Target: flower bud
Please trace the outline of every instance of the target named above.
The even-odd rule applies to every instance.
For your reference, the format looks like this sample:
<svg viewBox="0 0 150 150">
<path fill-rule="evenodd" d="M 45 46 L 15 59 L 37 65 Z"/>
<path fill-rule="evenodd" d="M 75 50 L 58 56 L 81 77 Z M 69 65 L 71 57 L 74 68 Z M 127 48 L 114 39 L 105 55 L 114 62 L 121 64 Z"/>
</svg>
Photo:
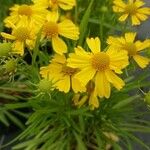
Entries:
<svg viewBox="0 0 150 150">
<path fill-rule="evenodd" d="M 17 61 L 15 59 L 11 59 L 4 62 L 6 63 L 3 65 L 3 67 L 7 73 L 10 73 L 15 72 L 17 65 Z"/>
<path fill-rule="evenodd" d="M 105 13 L 106 11 L 107 13 L 108 9 L 106 6 L 102 6 L 100 10 L 101 10 L 101 12 Z"/>
<path fill-rule="evenodd" d="M 53 88 L 52 87 L 52 81 L 45 79 L 43 79 L 39 82 L 38 87 L 41 92 L 47 93 L 51 92 Z"/>
<path fill-rule="evenodd" d="M 11 51 L 11 43 L 0 43 L 0 57 L 6 56 L 7 57 L 8 56 L 10 51 Z"/>
</svg>

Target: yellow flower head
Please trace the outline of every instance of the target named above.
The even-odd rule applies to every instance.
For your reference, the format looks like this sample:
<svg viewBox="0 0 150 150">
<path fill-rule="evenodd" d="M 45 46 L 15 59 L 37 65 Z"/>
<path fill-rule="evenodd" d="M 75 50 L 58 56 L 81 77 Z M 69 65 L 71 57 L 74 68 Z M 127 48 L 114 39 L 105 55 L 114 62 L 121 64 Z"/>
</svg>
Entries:
<svg viewBox="0 0 150 150">
<path fill-rule="evenodd" d="M 50 8 L 52 10 L 57 10 L 59 7 L 64 10 L 69 10 L 73 8 L 76 4 L 75 0 L 31 0 L 36 4 L 42 6 L 44 6 L 46 8 Z"/>
<path fill-rule="evenodd" d="M 70 54 L 70 58 L 68 58 L 68 66 L 74 68 L 79 68 L 81 71 L 75 75 L 75 79 L 76 77 L 83 85 L 87 85 L 88 82 L 93 79 L 95 84 L 95 90 L 99 97 L 104 97 L 109 98 L 110 96 L 110 90 L 111 88 L 110 83 L 111 83 L 119 90 L 124 86 L 124 82 L 114 73 L 122 73 L 122 69 L 126 67 L 128 64 L 128 58 L 127 53 L 126 51 L 122 51 L 118 52 L 119 51 L 109 49 L 105 52 L 101 50 L 100 46 L 101 44 L 99 38 L 93 38 L 89 39 L 88 37 L 87 42 L 88 46 L 92 52 L 86 52 L 83 48 L 79 47 L 75 49 L 75 53 Z"/>
<path fill-rule="evenodd" d="M 144 7 L 143 7 L 145 4 L 143 0 L 127 0 L 127 2 L 125 2 L 122 0 L 113 0 L 113 5 L 114 3 L 113 8 L 114 12 L 120 13 L 121 14 L 121 18 L 120 16 L 119 21 L 124 21 L 128 18 L 131 18 L 132 24 L 133 25 L 139 25 L 141 21 L 145 21 L 148 17 L 150 14 L 150 8 Z"/>
<path fill-rule="evenodd" d="M 35 31 L 33 27 L 34 26 L 29 25 L 27 20 L 26 18 L 22 18 L 22 22 L 24 22 L 24 24 L 25 25 L 19 24 L 16 26 L 10 23 L 11 28 L 12 26 L 12 30 L 11 34 L 6 34 L 8 33 L 1 32 L 1 36 L 6 39 L 8 40 L 12 40 L 13 41 L 12 46 L 12 51 L 10 52 L 21 55 L 21 57 L 24 53 L 25 46 L 30 47 L 28 48 L 33 48 L 34 46 L 35 41 L 36 37 Z"/>
<path fill-rule="evenodd" d="M 42 38 L 44 38 L 51 39 L 52 43 L 52 46 L 55 52 L 61 55 L 67 52 L 67 45 L 65 43 L 59 36 L 60 35 L 73 40 L 77 40 L 79 37 L 79 31 L 78 27 L 75 26 L 72 21 L 71 21 L 67 19 L 63 20 L 62 22 L 58 22 L 58 19 L 59 17 L 57 12 L 50 12 L 48 16 L 47 17 L 47 21 L 43 24 L 42 31 Z"/>
<path fill-rule="evenodd" d="M 25 24 L 24 23 L 22 19 L 22 17 L 27 17 L 28 22 L 36 26 L 41 26 L 42 24 L 45 20 L 46 14 L 47 16 L 47 11 L 44 7 L 35 5 L 29 5 L 23 4 L 21 5 L 14 5 L 11 9 L 10 7 L 11 14 L 10 12 L 10 16 L 7 17 L 4 21 L 6 27 L 10 27 L 9 21 L 10 22 L 11 22 L 15 25 L 17 25 L 19 23 Z"/>
<path fill-rule="evenodd" d="M 80 94 L 79 93 L 74 95 L 73 99 L 72 99 L 74 103 L 74 105 L 79 107 L 83 106 L 86 102 L 87 100 L 90 107 L 92 110 L 99 107 L 99 101 L 97 96 L 99 95 L 96 93 L 95 85 L 93 81 L 89 81 L 86 87 L 86 92 L 83 96 Z"/>
<path fill-rule="evenodd" d="M 66 64 L 66 59 L 64 55 L 61 55 L 55 54 L 54 58 L 52 60 L 50 65 L 46 67 L 42 67 L 40 70 L 40 74 L 41 74 L 43 78 L 45 78 L 53 80 L 55 83 L 56 88 L 60 91 L 64 91 L 65 93 L 69 92 L 71 88 L 75 93 L 80 92 L 81 92 L 85 91 L 85 87 L 83 87 L 80 83 L 74 76 L 78 71 L 78 69 L 69 67 Z"/>
<path fill-rule="evenodd" d="M 150 40 L 146 40 L 142 42 L 138 40 L 139 41 L 135 41 L 136 33 L 127 33 L 126 32 L 125 37 L 114 37 L 110 36 L 107 41 L 107 42 L 110 46 L 111 49 L 120 50 L 118 51 L 122 50 L 124 51 L 125 49 L 128 53 L 129 57 L 133 57 L 133 58 L 141 68 L 144 68 L 149 64 L 150 60 L 150 59 L 142 56 L 140 54 L 141 51 L 149 47 L 150 47 Z"/>
</svg>

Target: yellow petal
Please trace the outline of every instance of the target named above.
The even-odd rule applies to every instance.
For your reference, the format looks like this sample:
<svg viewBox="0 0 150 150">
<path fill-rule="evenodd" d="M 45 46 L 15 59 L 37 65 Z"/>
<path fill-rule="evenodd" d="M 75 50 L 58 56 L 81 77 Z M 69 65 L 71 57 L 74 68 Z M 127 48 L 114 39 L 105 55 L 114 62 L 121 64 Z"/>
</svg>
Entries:
<svg viewBox="0 0 150 150">
<path fill-rule="evenodd" d="M 58 11 L 50 11 L 52 12 L 49 11 L 47 15 L 47 21 L 54 22 L 56 23 L 57 22 L 59 18 L 59 14 Z"/>
<path fill-rule="evenodd" d="M 124 50 L 118 51 L 114 49 L 111 49 L 111 47 L 109 48 L 108 49 L 106 53 L 109 55 L 110 60 L 110 64 L 109 65 L 110 69 L 115 71 L 115 72 L 120 74 L 121 73 L 123 72 L 121 70 L 126 67 L 129 63 L 128 59 L 128 55 L 127 51 Z"/>
<path fill-rule="evenodd" d="M 123 22 L 124 21 L 126 20 L 129 14 L 123 14 L 120 18 L 119 16 L 119 21 Z"/>
<path fill-rule="evenodd" d="M 69 58 L 67 60 L 68 64 L 67 65 L 74 68 L 84 68 L 92 66 L 91 65 L 90 61 L 91 57 L 87 52 L 80 47 L 76 47 L 78 48 L 75 48 L 75 53 L 73 53 L 69 54 Z"/>
<path fill-rule="evenodd" d="M 145 5 L 145 2 L 144 2 L 140 0 L 136 0 L 134 3 L 134 6 L 135 4 L 137 8 L 141 7 L 141 6 Z"/>
<path fill-rule="evenodd" d="M 66 93 L 69 92 L 70 88 L 70 76 L 64 76 L 62 79 L 57 82 L 56 81 L 56 85 L 55 83 L 57 89 L 60 91 L 62 91 Z"/>
<path fill-rule="evenodd" d="M 143 14 L 137 13 L 136 15 L 139 20 L 144 21 L 148 19 L 148 16 Z"/>
<path fill-rule="evenodd" d="M 51 62 L 55 63 L 53 62 L 57 63 L 64 64 L 66 63 L 66 60 L 65 55 L 63 55 L 55 54 Z"/>
<path fill-rule="evenodd" d="M 67 60 L 68 64 L 67 62 L 67 66 L 74 68 L 82 68 L 80 69 L 84 68 L 83 69 L 87 67 L 90 67 L 91 65 L 90 61 L 89 60 L 91 59 L 87 59 L 82 56 L 79 56 L 73 53 L 71 53 L 70 55 L 69 53 L 69 58 Z"/>
<path fill-rule="evenodd" d="M 106 76 L 108 81 L 112 83 L 114 86 L 115 87 L 119 90 L 122 88 L 123 88 L 123 87 L 125 84 L 123 80 L 117 76 L 114 72 L 110 70 L 106 70 L 105 73 Z"/>
<path fill-rule="evenodd" d="M 56 62 L 51 62 L 53 63 L 50 63 L 48 67 L 51 68 L 49 70 L 51 74 L 52 75 L 56 76 L 60 76 L 62 71 L 62 65 L 64 64 L 60 64 Z"/>
<path fill-rule="evenodd" d="M 96 70 L 90 67 L 86 67 L 88 68 L 85 68 L 75 75 L 75 79 L 76 77 L 81 83 L 82 84 L 84 85 L 82 86 L 86 86 L 86 84 L 92 79 L 93 79 L 94 76 L 96 72 Z"/>
<path fill-rule="evenodd" d="M 133 43 L 137 34 L 135 33 L 129 32 L 131 33 L 125 33 L 125 36 L 126 42 L 131 43 Z"/>
<path fill-rule="evenodd" d="M 104 97 L 109 98 L 110 96 L 110 92 L 111 88 L 110 90 L 110 84 L 107 79 L 104 72 L 99 72 L 96 74 L 95 81 L 95 87 L 99 96 L 100 97 Z"/>
<path fill-rule="evenodd" d="M 12 40 L 15 40 L 15 37 L 12 35 L 2 32 L 1 31 L 1 36 L 4 38 Z"/>
<path fill-rule="evenodd" d="M 65 19 L 65 20 L 58 24 L 58 26 L 59 34 L 65 37 L 73 40 L 77 40 L 79 37 L 79 28 L 74 25 L 76 24 L 73 24 L 73 22 L 67 19 Z"/>
<path fill-rule="evenodd" d="M 126 4 L 121 0 L 114 0 L 113 3 L 115 5 L 119 7 L 124 8 L 126 7 Z"/>
<path fill-rule="evenodd" d="M 146 39 L 148 40 L 142 41 L 144 42 L 138 41 L 135 42 L 135 44 L 138 52 L 139 51 L 140 51 L 150 47 L 150 40 Z"/>
<path fill-rule="evenodd" d="M 19 41 L 15 41 L 12 46 L 12 52 L 16 54 L 18 54 L 22 56 L 24 53 L 24 43 Z"/>
<path fill-rule="evenodd" d="M 94 38 L 96 39 L 92 38 L 87 38 L 86 41 L 88 45 L 88 46 L 91 50 L 93 53 L 97 53 L 100 52 L 101 44 L 101 43 L 98 37 Z"/>
<path fill-rule="evenodd" d="M 150 15 L 150 8 L 145 7 L 144 8 L 140 8 L 136 11 L 140 14 Z"/>
<path fill-rule="evenodd" d="M 33 40 L 29 40 L 27 39 L 25 43 L 26 43 L 26 46 L 30 48 L 31 51 L 35 46 L 35 41 Z"/>
<path fill-rule="evenodd" d="M 80 92 L 85 92 L 86 90 L 85 86 L 84 86 L 79 82 L 80 81 L 73 77 L 71 78 L 72 82 L 72 88 L 75 93 Z"/>
<path fill-rule="evenodd" d="M 33 3 L 37 6 L 42 6 L 46 8 L 48 8 L 49 4 L 48 0 L 32 0 Z"/>
<path fill-rule="evenodd" d="M 113 6 L 113 10 L 114 12 L 118 12 L 119 13 L 124 12 L 124 8 L 122 8 L 117 6 Z"/>
<path fill-rule="evenodd" d="M 76 3 L 75 0 L 69 0 L 63 1 L 65 0 L 59 0 L 59 7 L 60 7 L 65 10 L 69 10 L 73 8 L 73 5 L 74 7 Z"/>
<path fill-rule="evenodd" d="M 4 19 L 4 22 L 6 27 L 15 29 L 17 27 L 13 24 L 17 24 L 15 23 L 19 21 L 18 15 L 16 14 L 17 15 L 14 14 L 13 16 L 9 16 Z"/>
<path fill-rule="evenodd" d="M 89 60 L 91 57 L 91 55 L 87 52 L 80 46 L 79 45 L 76 49 L 75 47 L 75 52 L 78 56 L 82 56 L 87 59 Z"/>
<path fill-rule="evenodd" d="M 99 106 L 99 101 L 97 97 L 98 96 L 93 93 L 95 92 L 91 93 L 89 100 L 89 106 L 93 107 L 92 108 L 92 109 L 100 107 Z"/>
<path fill-rule="evenodd" d="M 133 57 L 134 59 L 141 68 L 145 68 L 150 62 L 150 59 L 139 55 L 134 55 Z"/>
<path fill-rule="evenodd" d="M 52 40 L 52 46 L 55 52 L 61 55 L 62 55 L 62 54 L 67 52 L 67 47 L 64 41 L 60 38 L 56 36 L 57 37 L 53 37 Z"/>
<path fill-rule="evenodd" d="M 41 67 L 40 70 L 40 74 L 43 78 L 48 79 L 50 79 L 50 71 L 51 69 L 47 66 L 43 67 Z"/>
<path fill-rule="evenodd" d="M 133 25 L 140 25 L 140 20 L 134 15 L 131 16 L 132 24 Z"/>
<path fill-rule="evenodd" d="M 122 49 L 122 44 L 123 46 L 126 42 L 124 37 L 119 37 L 121 38 L 117 37 L 109 36 L 108 40 L 107 38 L 107 43 L 111 46 L 116 47 L 113 49 L 120 50 L 121 47 Z"/>
</svg>

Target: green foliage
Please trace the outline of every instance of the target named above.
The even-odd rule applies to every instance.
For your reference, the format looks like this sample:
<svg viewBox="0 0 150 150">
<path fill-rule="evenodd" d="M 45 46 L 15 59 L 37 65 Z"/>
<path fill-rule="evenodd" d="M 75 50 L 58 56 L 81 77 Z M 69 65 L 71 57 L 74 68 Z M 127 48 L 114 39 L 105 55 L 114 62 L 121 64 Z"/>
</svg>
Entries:
<svg viewBox="0 0 150 150">
<path fill-rule="evenodd" d="M 77 146 L 77 149 L 85 149 L 92 148 L 101 149 L 105 147 L 109 143 L 113 145 L 116 150 L 120 147 L 118 144 L 123 142 L 127 149 L 131 144 L 132 146 L 132 141 L 126 141 L 129 139 L 134 140 L 143 146 L 143 148 L 149 149 L 147 148 L 149 147 L 140 140 L 131 134 L 131 132 L 144 132 L 149 133 L 150 131 L 149 126 L 150 122 L 142 122 L 141 117 L 150 114 L 146 112 L 141 113 L 136 110 L 141 107 L 142 104 L 139 99 L 141 97 L 138 95 L 128 98 L 128 95 L 124 93 L 120 94 L 116 93 L 107 101 L 101 101 L 101 108 L 93 111 L 86 107 L 76 109 L 70 100 L 72 95 L 63 96 L 65 94 L 56 92 L 56 95 L 52 95 L 51 97 L 47 96 L 42 97 L 42 100 L 38 98 L 33 100 L 28 101 L 27 103 L 22 106 L 20 104 L 16 104 L 6 105 L 10 110 L 10 108 L 14 109 L 16 106 L 21 107 L 25 106 L 32 107 L 34 112 L 29 118 L 26 124 L 28 126 L 15 140 L 22 142 L 13 147 L 13 149 L 25 149 L 32 150 L 40 148 L 41 149 L 66 149 L 67 146 L 69 150 L 70 149 Z M 119 138 L 119 143 L 117 144 L 113 139 L 109 138 L 104 134 L 105 132 L 112 133 Z M 130 100 L 139 100 L 140 105 L 135 107 L 135 102 Z M 123 103 L 126 99 L 129 103 Z M 135 119 L 138 113 L 139 118 Z M 120 97 L 124 98 L 120 101 Z"/>
</svg>

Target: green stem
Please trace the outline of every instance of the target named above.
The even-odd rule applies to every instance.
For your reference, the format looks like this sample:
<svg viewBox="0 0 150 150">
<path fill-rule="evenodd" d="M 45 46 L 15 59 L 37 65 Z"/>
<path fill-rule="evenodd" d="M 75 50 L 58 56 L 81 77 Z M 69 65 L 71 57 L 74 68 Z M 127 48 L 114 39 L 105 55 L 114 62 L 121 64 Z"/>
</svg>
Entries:
<svg viewBox="0 0 150 150">
<path fill-rule="evenodd" d="M 100 23 L 101 21 L 100 26 L 100 38 L 102 42 L 103 40 L 103 29 L 104 17 L 104 13 L 103 13 L 100 19 Z"/>
<path fill-rule="evenodd" d="M 35 66 L 36 64 L 36 59 L 38 55 L 39 51 L 39 48 L 41 36 L 41 29 L 37 35 L 37 38 L 35 44 L 35 46 L 33 50 L 32 61 L 32 66 Z"/>
</svg>

